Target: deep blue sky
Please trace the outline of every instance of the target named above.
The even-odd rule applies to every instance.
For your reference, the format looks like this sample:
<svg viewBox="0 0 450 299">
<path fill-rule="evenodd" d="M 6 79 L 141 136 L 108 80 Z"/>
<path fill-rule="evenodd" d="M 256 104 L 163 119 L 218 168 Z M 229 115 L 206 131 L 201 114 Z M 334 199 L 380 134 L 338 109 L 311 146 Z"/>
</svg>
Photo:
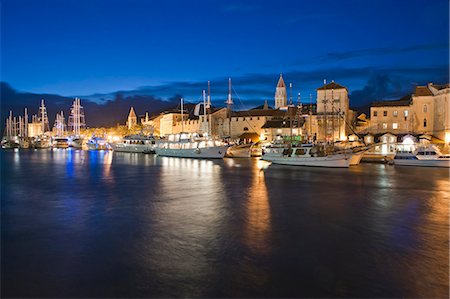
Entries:
<svg viewBox="0 0 450 299">
<path fill-rule="evenodd" d="M 1 80 L 22 91 L 59 94 L 66 96 L 86 96 L 98 93 L 104 94 L 95 98 L 108 98 L 110 93 L 123 90 L 166 98 L 179 94 L 195 100 L 206 86 L 206 81 L 211 79 L 213 98 L 226 98 L 228 76 L 233 78 L 235 90 L 243 100 L 272 100 L 279 73 L 283 73 L 287 83 L 294 82 L 294 94 L 300 91 L 303 98 L 309 98 L 322 83 L 323 79 L 334 80 L 349 88 L 355 105 L 377 98 L 395 98 L 410 90 L 414 84 L 430 82 L 443 83 L 448 81 L 449 49 L 449 15 L 448 0 L 324 1 L 226 1 L 218 0 L 210 1 L 76 0 L 72 1 L 54 0 L 1 0 Z"/>
</svg>

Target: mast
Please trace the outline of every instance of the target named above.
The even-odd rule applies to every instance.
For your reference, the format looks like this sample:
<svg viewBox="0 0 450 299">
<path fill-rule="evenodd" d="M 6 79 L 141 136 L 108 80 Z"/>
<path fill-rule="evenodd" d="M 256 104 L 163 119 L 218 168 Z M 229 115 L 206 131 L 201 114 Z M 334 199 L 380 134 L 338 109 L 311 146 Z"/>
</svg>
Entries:
<svg viewBox="0 0 450 299">
<path fill-rule="evenodd" d="M 288 108 L 289 115 L 290 129 L 290 140 L 292 144 L 293 138 L 293 127 L 292 114 L 293 110 L 292 103 L 292 83 L 290 83 L 290 98 Z"/>
<path fill-rule="evenodd" d="M 231 78 L 229 78 L 228 94 L 228 98 L 226 103 L 227 105 L 227 110 L 229 126 L 229 136 L 231 139 L 231 107 L 233 103 L 232 98 L 232 93 Z"/>
<path fill-rule="evenodd" d="M 181 116 L 182 128 L 182 132 L 184 132 L 184 120 L 183 109 L 184 111 L 183 102 L 183 98 L 181 98 Z"/>
<path fill-rule="evenodd" d="M 332 142 L 336 141 L 335 140 L 335 119 L 334 102 L 334 89 L 332 89 L 331 92 L 331 96 L 332 112 L 332 132 L 333 130 L 332 137 Z"/>
<path fill-rule="evenodd" d="M 204 119 L 203 119 L 206 124 L 205 134 L 206 133 L 208 133 L 209 129 L 209 128 L 207 120 L 206 103 L 206 92 L 204 89 L 202 92 L 203 99 Z"/>
<path fill-rule="evenodd" d="M 208 116 L 208 135 L 210 136 L 212 133 L 212 123 L 211 108 L 211 96 L 210 85 L 210 81 L 208 81 L 208 93 L 207 102 L 207 106 L 208 112 L 207 110 Z"/>
<path fill-rule="evenodd" d="M 304 134 L 300 134 L 300 122 L 303 114 L 302 111 L 301 97 L 300 92 L 298 92 L 297 105 L 298 112 L 297 129 L 297 133 L 298 135 L 302 135 Z M 303 141 L 303 136 L 302 138 L 302 143 Z"/>
<path fill-rule="evenodd" d="M 83 108 L 80 103 L 80 99 L 75 97 L 72 107 L 70 111 L 71 112 L 69 116 L 68 125 L 72 130 L 74 135 L 79 136 L 81 132 L 80 133 L 80 128 L 85 127 L 85 120 Z"/>
<path fill-rule="evenodd" d="M 24 137 L 28 137 L 28 113 L 27 108 L 25 108 L 24 113 Z"/>
<path fill-rule="evenodd" d="M 325 78 L 324 83 L 325 90 L 323 104 L 324 102 L 324 134 L 325 144 L 327 141 L 327 107 L 326 90 L 327 86 L 326 85 L 326 80 Z"/>
<path fill-rule="evenodd" d="M 49 130 L 48 118 L 46 108 L 44 103 L 44 99 L 42 99 L 41 104 L 39 111 L 41 124 L 42 128 L 42 131 L 43 135 L 46 131 L 50 131 Z"/>
<path fill-rule="evenodd" d="M 312 94 L 310 94 L 310 102 L 309 117 L 310 115 L 309 120 L 309 135 L 311 136 L 309 136 L 312 141 Z"/>
</svg>

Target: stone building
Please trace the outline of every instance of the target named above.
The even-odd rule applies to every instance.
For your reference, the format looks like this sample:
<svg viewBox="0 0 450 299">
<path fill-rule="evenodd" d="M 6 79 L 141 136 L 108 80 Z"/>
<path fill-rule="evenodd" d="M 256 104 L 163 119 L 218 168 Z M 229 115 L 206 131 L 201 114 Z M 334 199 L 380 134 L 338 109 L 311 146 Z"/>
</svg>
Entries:
<svg viewBox="0 0 450 299">
<path fill-rule="evenodd" d="M 349 105 L 349 97 L 347 88 L 332 81 L 331 83 L 325 84 L 317 89 L 317 113 L 316 117 L 317 135 L 317 140 L 325 140 L 330 141 L 345 140 L 347 135 L 351 134 L 349 127 L 353 117 L 353 111 L 350 110 Z"/>
<path fill-rule="evenodd" d="M 448 143 L 450 142 L 450 91 L 449 84 L 443 85 L 435 85 L 431 83 L 425 86 L 416 86 L 413 94 L 404 97 L 398 100 L 377 102 L 373 103 L 370 108 L 370 125 L 364 130 L 368 133 L 377 134 L 386 132 L 390 132 L 394 134 L 403 134 L 407 133 L 418 134 L 427 134 L 432 135 Z"/>
</svg>

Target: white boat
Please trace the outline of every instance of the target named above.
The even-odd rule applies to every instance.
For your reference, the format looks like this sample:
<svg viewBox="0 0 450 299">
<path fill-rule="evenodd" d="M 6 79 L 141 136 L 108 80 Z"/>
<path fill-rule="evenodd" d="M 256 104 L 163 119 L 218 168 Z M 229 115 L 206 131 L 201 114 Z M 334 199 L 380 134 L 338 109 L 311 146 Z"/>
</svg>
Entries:
<svg viewBox="0 0 450 299">
<path fill-rule="evenodd" d="M 89 151 L 90 150 L 110 150 L 111 148 L 111 147 L 105 138 L 97 137 L 92 137 L 87 141 L 86 145 Z"/>
<path fill-rule="evenodd" d="M 227 150 L 226 156 L 228 157 L 235 158 L 247 158 L 251 157 L 251 149 L 253 144 L 251 143 L 247 143 L 249 144 L 242 144 L 234 145 L 230 146 Z"/>
<path fill-rule="evenodd" d="M 413 151 L 398 150 L 394 158 L 394 164 L 400 166 L 411 166 L 434 167 L 450 167 L 450 155 L 445 155 L 441 153 L 439 149 L 436 146 L 430 145 L 425 147 L 419 147 Z"/>
<path fill-rule="evenodd" d="M 53 146 L 55 148 L 60 148 L 65 149 L 69 147 L 69 139 L 66 137 L 56 137 L 55 139 L 54 137 Z"/>
<path fill-rule="evenodd" d="M 6 140 L 2 140 L 1 145 L 2 149 L 10 149 L 19 148 L 19 143 L 13 140 L 8 140 L 4 139 Z"/>
<path fill-rule="evenodd" d="M 183 133 L 177 134 L 169 135 L 167 140 L 158 140 L 156 143 L 155 151 L 157 155 L 161 156 L 176 157 L 210 159 L 220 159 L 224 157 L 229 146 L 223 142 L 218 140 L 214 140 L 197 134 Z"/>
<path fill-rule="evenodd" d="M 140 134 L 136 135 L 132 135 L 124 137 L 122 142 L 111 144 L 113 150 L 119 152 L 143 153 L 155 153 L 156 142 L 155 138 L 151 136 L 147 136 Z"/>
<path fill-rule="evenodd" d="M 346 154 L 327 153 L 323 145 L 309 145 L 293 145 L 288 148 L 278 145 L 266 147 L 263 151 L 262 160 L 268 161 L 274 164 L 321 167 L 342 168 L 348 168 L 350 165 L 350 156 Z"/>
<path fill-rule="evenodd" d="M 76 149 L 81 149 L 83 144 L 83 138 L 78 136 L 74 137 L 69 138 L 69 146 Z"/>
</svg>

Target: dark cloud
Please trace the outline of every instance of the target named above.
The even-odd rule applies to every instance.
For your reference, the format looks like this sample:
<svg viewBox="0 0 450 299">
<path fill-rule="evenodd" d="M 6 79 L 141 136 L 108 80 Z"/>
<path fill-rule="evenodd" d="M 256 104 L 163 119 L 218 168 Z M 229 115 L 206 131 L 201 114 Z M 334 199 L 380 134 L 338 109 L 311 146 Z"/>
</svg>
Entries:
<svg viewBox="0 0 450 299">
<path fill-rule="evenodd" d="M 417 45 L 405 47 L 391 47 L 373 48 L 363 49 L 341 52 L 332 52 L 313 58 L 313 60 L 320 61 L 337 61 L 362 57 L 378 56 L 393 55 L 403 55 L 407 53 L 423 51 L 448 50 L 450 44 L 446 43 L 437 43 L 433 44 L 429 44 Z"/>
</svg>

